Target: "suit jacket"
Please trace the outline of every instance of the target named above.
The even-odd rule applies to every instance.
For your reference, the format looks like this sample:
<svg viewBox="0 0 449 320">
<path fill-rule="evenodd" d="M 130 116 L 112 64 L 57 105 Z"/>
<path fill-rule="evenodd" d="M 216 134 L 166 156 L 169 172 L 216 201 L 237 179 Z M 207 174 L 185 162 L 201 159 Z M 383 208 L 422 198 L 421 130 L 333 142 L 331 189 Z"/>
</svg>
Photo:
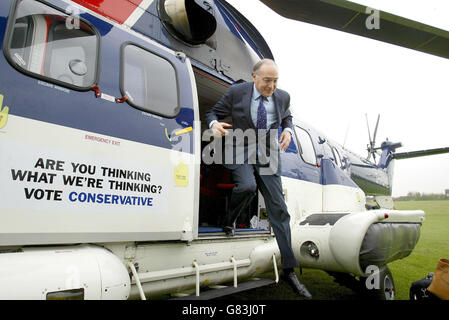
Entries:
<svg viewBox="0 0 449 320">
<path fill-rule="evenodd" d="M 254 133 L 256 129 L 251 117 L 251 101 L 254 85 L 253 81 L 232 85 L 222 98 L 209 110 L 205 113 L 205 119 L 207 126 L 214 120 L 219 121 L 229 116 L 232 118 L 232 130 L 240 129 L 244 132 L 250 128 Z M 275 129 L 282 128 L 283 131 L 286 127 L 293 129 L 291 113 L 289 109 L 290 103 L 290 95 L 285 91 L 277 88 L 273 95 L 273 100 L 277 114 L 277 121 L 268 129 Z M 251 151 L 248 155 L 248 144 L 246 140 L 244 143 L 244 161 L 247 162 Z M 266 138 L 267 144 L 266 156 L 270 153 L 268 149 L 270 140 L 276 139 L 277 142 L 277 136 L 270 139 L 269 132 Z M 235 150 L 235 141 L 233 157 L 235 163 L 236 155 L 240 153 Z M 224 162 L 229 163 L 229 161 Z"/>
<path fill-rule="evenodd" d="M 232 116 L 233 129 L 241 129 L 244 131 L 248 129 L 256 129 L 251 118 L 250 109 L 254 84 L 253 81 L 232 85 L 218 103 L 211 108 L 205 115 L 206 124 L 208 125 L 211 121 L 223 119 L 228 116 Z M 270 129 L 276 129 L 280 127 L 284 129 L 288 127 L 292 129 L 292 117 L 289 109 L 290 103 L 290 96 L 285 90 L 277 89 L 273 95 L 273 99 L 277 113 L 277 122 L 274 123 Z"/>
</svg>

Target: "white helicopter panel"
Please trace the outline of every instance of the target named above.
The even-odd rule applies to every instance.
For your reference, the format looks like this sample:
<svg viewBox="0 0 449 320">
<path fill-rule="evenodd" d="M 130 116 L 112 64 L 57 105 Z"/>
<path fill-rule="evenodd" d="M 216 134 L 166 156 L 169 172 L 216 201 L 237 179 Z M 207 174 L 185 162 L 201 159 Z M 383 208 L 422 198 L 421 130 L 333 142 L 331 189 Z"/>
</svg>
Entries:
<svg viewBox="0 0 449 320">
<path fill-rule="evenodd" d="M 1 164 L 0 173 L 4 178 L 0 185 L 0 194 L 4 195 L 0 204 L 3 222 L 0 227 L 0 242 L 5 245 L 27 242 L 32 244 L 44 241 L 50 243 L 86 241 L 106 241 L 180 239 L 184 237 L 192 237 L 193 207 L 184 205 L 193 201 L 194 185 L 194 166 L 189 164 L 188 158 L 193 163 L 193 155 L 171 156 L 180 152 L 151 146 L 143 147 L 138 143 L 10 115 L 6 132 L 0 139 L 1 152 L 0 157 Z M 23 136 L 23 127 L 35 134 Z M 65 139 L 51 139 L 55 132 Z"/>
</svg>

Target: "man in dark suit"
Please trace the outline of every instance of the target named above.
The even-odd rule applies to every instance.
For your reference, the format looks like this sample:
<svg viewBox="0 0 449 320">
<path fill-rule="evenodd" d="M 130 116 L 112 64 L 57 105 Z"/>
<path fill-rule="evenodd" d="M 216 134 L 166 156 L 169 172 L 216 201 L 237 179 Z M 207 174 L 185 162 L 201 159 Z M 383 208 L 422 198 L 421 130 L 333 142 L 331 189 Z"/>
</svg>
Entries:
<svg viewBox="0 0 449 320">
<path fill-rule="evenodd" d="M 293 269 L 299 265 L 294 255 L 291 244 L 290 218 L 282 191 L 281 173 L 279 158 L 279 149 L 283 151 L 289 146 L 292 134 L 292 117 L 289 109 L 290 103 L 289 93 L 277 88 L 278 74 L 278 69 L 274 61 L 269 59 L 263 59 L 254 66 L 252 76 L 254 82 L 236 84 L 230 87 L 220 101 L 205 114 L 206 122 L 213 131 L 215 136 L 228 136 L 227 128 L 239 129 L 245 132 L 258 132 L 252 135 L 256 141 L 247 141 L 242 150 L 233 153 L 232 157 L 225 157 L 225 167 L 231 170 L 235 186 L 232 191 L 229 212 L 226 218 L 223 228 L 228 236 L 233 236 L 235 231 L 235 221 L 254 196 L 258 187 L 263 195 L 269 217 L 280 250 L 283 270 L 283 277 L 299 295 L 311 298 L 310 294 L 305 287 L 299 281 Z M 229 116 L 232 116 L 232 124 L 218 121 Z M 282 127 L 282 132 L 277 142 L 278 128 Z M 243 151 L 242 161 L 235 161 Z M 267 170 L 261 163 L 267 164 L 271 170 Z M 255 150 L 256 162 L 252 161 L 254 154 Z"/>
</svg>

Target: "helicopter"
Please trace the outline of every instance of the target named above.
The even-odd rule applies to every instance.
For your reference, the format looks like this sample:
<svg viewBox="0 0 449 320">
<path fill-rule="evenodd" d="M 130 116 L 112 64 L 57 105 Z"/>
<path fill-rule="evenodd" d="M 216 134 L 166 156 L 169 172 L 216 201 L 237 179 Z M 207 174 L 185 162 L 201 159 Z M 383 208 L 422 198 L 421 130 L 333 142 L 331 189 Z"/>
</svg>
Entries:
<svg viewBox="0 0 449 320">
<path fill-rule="evenodd" d="M 280 255 L 261 194 L 256 196 L 240 219 L 235 237 L 227 237 L 220 227 L 220 218 L 226 214 L 232 182 L 226 169 L 218 164 L 204 164 L 202 153 L 208 144 L 203 114 L 215 104 L 232 84 L 251 80 L 251 67 L 262 58 L 274 58 L 269 46 L 250 21 L 224 0 L 145 0 L 141 1 L 83 0 L 7 0 L 0 3 L 0 31 L 3 48 L 0 64 L 2 72 L 0 134 L 0 218 L 0 299 L 143 299 L 169 296 L 188 299 L 212 297 L 279 282 Z M 410 255 L 418 241 L 425 215 L 422 210 L 395 210 L 390 201 L 394 160 L 449 152 L 449 147 L 406 153 L 395 152 L 402 144 L 386 141 L 376 147 L 378 121 L 368 147 L 368 158 L 353 153 L 294 116 L 294 136 L 290 145 L 281 155 L 284 196 L 291 216 L 292 244 L 301 267 L 322 269 L 341 279 L 346 277 L 362 282 L 373 277 L 379 280 L 376 288 L 366 288 L 384 299 L 394 299 L 394 280 L 386 264 Z M 339 6 L 346 16 L 347 10 L 363 17 L 365 6 L 346 6 L 347 1 L 322 2 L 304 1 L 301 5 L 287 1 L 265 2 L 279 12 L 321 12 L 321 6 Z M 313 21 L 300 13 L 295 19 L 319 24 L 329 19 Z M 440 46 L 432 47 L 418 49 L 441 55 Z M 324 12 L 337 17 L 342 11 L 328 7 Z M 275 279 L 257 278 L 269 271 L 274 271 Z M 375 196 L 376 205 L 371 206 L 365 201 L 368 195 Z M 417 22 L 411 29 L 421 32 Z M 223 290 L 222 284 L 233 284 Z"/>
</svg>

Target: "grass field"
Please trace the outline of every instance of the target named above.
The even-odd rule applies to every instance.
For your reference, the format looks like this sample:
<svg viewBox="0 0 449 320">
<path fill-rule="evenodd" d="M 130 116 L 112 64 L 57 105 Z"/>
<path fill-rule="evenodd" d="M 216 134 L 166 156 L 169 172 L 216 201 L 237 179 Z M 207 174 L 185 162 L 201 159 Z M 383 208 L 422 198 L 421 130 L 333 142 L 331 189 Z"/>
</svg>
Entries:
<svg viewBox="0 0 449 320">
<path fill-rule="evenodd" d="M 441 200 L 437 201 L 411 201 L 395 202 L 396 209 L 401 210 L 424 210 L 426 214 L 426 218 L 421 229 L 421 234 L 417 245 L 411 255 L 401 260 L 388 264 L 394 278 L 396 294 L 396 300 L 409 300 L 409 288 L 413 282 L 424 277 L 429 273 L 434 271 L 438 261 L 441 258 L 449 258 L 449 200 Z M 338 284 L 325 271 L 310 269 L 304 269 L 303 274 L 299 277 L 301 282 L 305 284 L 313 296 L 313 300 L 358 300 L 363 298 L 353 291 Z M 234 295 L 225 299 L 244 300 L 292 300 L 301 299 L 294 295 L 289 287 L 282 282 L 278 284 Z"/>
</svg>

